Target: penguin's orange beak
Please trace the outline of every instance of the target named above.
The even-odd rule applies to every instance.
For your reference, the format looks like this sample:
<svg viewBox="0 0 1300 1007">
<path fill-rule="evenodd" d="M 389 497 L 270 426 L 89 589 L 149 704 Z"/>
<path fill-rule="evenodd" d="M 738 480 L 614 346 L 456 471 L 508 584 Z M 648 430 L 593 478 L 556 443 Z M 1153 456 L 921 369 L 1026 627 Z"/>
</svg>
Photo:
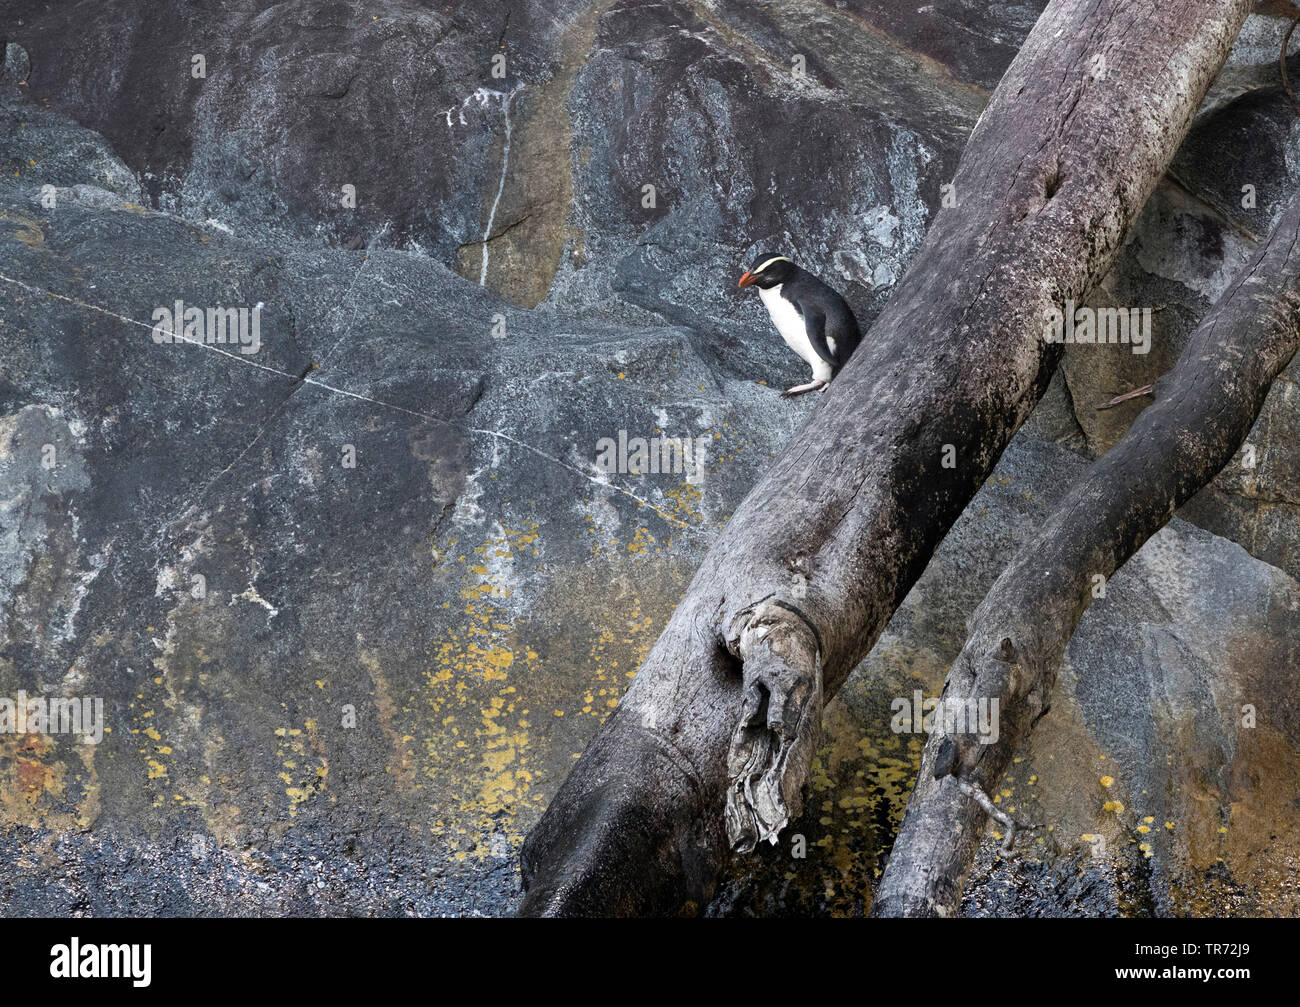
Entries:
<svg viewBox="0 0 1300 1007">
<path fill-rule="evenodd" d="M 746 287 L 754 283 L 755 281 L 751 271 L 746 271 L 739 280 L 738 285 L 740 287 Z"/>
</svg>

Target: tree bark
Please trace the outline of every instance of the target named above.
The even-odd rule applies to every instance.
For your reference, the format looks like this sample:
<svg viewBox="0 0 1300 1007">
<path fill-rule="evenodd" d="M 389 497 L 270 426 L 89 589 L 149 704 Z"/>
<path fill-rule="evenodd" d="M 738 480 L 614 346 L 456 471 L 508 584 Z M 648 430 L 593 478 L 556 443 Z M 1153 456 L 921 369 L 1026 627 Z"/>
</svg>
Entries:
<svg viewBox="0 0 1300 1007">
<path fill-rule="evenodd" d="M 1037 535 L 1019 551 L 972 616 L 968 640 L 947 678 L 942 701 L 999 700 L 999 740 L 986 746 L 970 731 L 933 732 L 924 751 L 919 779 L 872 906 L 875 916 L 947 916 L 955 914 L 986 822 L 986 812 L 958 780 L 989 790 L 994 785 L 1035 722 L 1047 713 L 1057 672 L 1072 634 L 1093 596 L 1094 577 L 1109 577 L 1232 459 L 1252 428 L 1274 380 L 1300 346 L 1300 199 L 1297 195 L 1253 259 L 1195 331 L 1174 369 L 1154 383 L 1155 402 L 1143 411 L 1127 434 L 1072 487 Z"/>
<path fill-rule="evenodd" d="M 729 848 L 744 849 L 775 837 L 797 810 L 825 699 L 831 698 L 871 645 L 1045 388 L 1060 350 L 1041 339 L 1045 309 L 1081 298 L 1107 271 L 1128 229 L 1173 155 L 1250 8 L 1250 0 L 1052 0 L 977 122 L 952 185 L 958 205 L 942 208 L 911 267 L 865 340 L 796 437 L 747 497 L 704 559 L 685 596 L 615 712 L 603 725 L 526 841 L 522 853 L 525 915 L 676 913 L 708 901 Z"/>
</svg>

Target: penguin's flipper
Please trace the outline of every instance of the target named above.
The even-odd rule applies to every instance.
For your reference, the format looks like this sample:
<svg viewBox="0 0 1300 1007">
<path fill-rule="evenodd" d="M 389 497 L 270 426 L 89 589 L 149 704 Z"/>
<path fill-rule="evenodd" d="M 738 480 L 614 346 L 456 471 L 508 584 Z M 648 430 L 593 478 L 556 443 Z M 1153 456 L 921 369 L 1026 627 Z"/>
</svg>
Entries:
<svg viewBox="0 0 1300 1007">
<path fill-rule="evenodd" d="M 832 367 L 837 367 L 839 363 L 830 349 L 827 342 L 826 329 L 826 316 L 822 311 L 805 300 L 794 302 L 802 317 L 804 322 L 806 334 L 812 347 L 819 357 Z"/>
</svg>

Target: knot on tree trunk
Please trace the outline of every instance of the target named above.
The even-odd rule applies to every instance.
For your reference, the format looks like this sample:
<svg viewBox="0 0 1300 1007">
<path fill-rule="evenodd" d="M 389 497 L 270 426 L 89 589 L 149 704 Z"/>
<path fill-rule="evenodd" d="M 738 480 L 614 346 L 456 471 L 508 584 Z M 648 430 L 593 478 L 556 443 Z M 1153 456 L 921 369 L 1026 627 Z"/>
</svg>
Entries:
<svg viewBox="0 0 1300 1007">
<path fill-rule="evenodd" d="M 952 665 L 934 715 L 932 738 L 927 747 L 934 753 L 933 776 L 936 780 L 949 775 L 978 783 L 979 768 L 984 755 L 1002 739 L 1002 712 L 1010 705 L 1024 701 L 1033 680 L 1025 671 L 1025 658 L 1010 636 L 993 633 L 1000 642 L 993 646 L 984 643 L 982 635 L 974 634 Z"/>
<path fill-rule="evenodd" d="M 743 662 L 742 706 L 728 752 L 728 781 L 725 816 L 729 842 L 735 851 L 749 852 L 763 839 L 775 843 L 782 828 L 800 811 L 802 793 L 820 725 L 823 701 L 820 639 L 810 620 L 793 605 L 774 599 L 766 599 L 736 615 L 727 638 L 728 650 Z"/>
</svg>

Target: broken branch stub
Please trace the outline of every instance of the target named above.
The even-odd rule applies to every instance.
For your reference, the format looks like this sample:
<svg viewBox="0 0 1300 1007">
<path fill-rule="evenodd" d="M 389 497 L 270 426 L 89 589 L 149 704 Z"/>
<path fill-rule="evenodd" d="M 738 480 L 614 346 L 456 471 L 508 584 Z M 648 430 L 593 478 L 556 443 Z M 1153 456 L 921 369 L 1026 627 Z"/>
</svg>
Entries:
<svg viewBox="0 0 1300 1007">
<path fill-rule="evenodd" d="M 725 812 L 728 840 L 734 851 L 749 852 L 763 839 L 775 843 L 781 830 L 800 810 L 802 788 L 815 748 L 822 712 L 822 681 L 818 635 L 812 624 L 793 605 L 767 599 L 753 609 L 739 614 L 727 648 L 743 662 L 742 707 L 728 753 L 729 784 Z"/>
</svg>

